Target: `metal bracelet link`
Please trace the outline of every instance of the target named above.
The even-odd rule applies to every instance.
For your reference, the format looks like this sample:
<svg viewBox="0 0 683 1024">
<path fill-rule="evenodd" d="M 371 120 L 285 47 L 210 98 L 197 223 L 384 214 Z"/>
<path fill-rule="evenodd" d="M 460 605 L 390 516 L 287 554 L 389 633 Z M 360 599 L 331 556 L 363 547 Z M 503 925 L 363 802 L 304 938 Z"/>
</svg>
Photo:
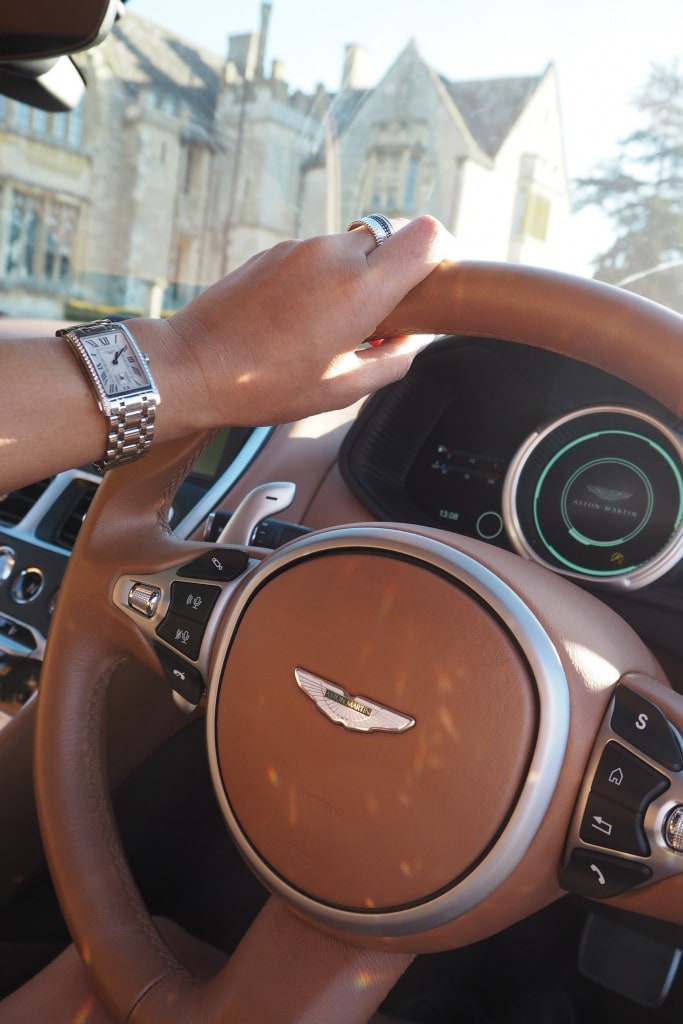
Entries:
<svg viewBox="0 0 683 1024">
<path fill-rule="evenodd" d="M 101 471 L 138 459 L 150 449 L 154 435 L 156 409 L 154 403 L 150 404 L 147 394 L 136 400 L 119 401 L 112 408 L 108 416 L 109 424 L 105 457 L 96 464 Z"/>
</svg>

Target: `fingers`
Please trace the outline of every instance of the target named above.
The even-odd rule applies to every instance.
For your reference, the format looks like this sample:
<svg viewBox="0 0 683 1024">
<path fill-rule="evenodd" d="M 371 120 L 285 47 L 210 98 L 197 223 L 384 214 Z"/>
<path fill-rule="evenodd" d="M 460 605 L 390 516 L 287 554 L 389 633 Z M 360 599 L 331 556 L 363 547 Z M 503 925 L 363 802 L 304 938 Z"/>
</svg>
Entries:
<svg viewBox="0 0 683 1024">
<path fill-rule="evenodd" d="M 432 342 L 436 336 L 432 334 L 416 334 L 412 335 L 396 335 L 380 341 L 378 345 L 357 349 L 356 354 L 361 361 L 367 363 L 375 361 L 384 361 L 388 358 L 412 359 Z M 381 346 L 382 352 L 376 351 Z"/>
<path fill-rule="evenodd" d="M 434 335 L 405 335 L 393 337 L 382 342 L 380 346 L 360 349 L 355 353 L 364 374 L 373 384 L 372 390 L 382 387 L 399 379 L 407 372 L 416 356 L 434 340 Z"/>
<path fill-rule="evenodd" d="M 379 244 L 365 225 L 341 234 L 280 243 L 256 256 L 203 293 L 168 322 L 172 343 L 193 378 L 196 401 L 188 403 L 187 415 L 207 426 L 221 425 L 228 409 L 231 422 L 245 424 L 282 422 L 347 404 L 403 375 L 426 339 L 395 338 L 376 348 L 356 349 L 440 261 L 453 255 L 453 239 L 431 216 L 393 223 L 396 231 Z"/>
<path fill-rule="evenodd" d="M 397 230 L 380 244 L 376 244 L 371 231 L 365 226 L 356 227 L 349 232 L 348 244 L 353 245 L 359 255 L 365 256 L 362 270 L 364 301 L 375 320 L 367 335 L 372 335 L 375 326 L 383 321 L 409 292 L 426 277 L 442 260 L 456 260 L 455 241 L 440 222 L 429 216 L 422 216 L 411 221 L 397 220 L 389 222 Z M 370 342 L 372 346 L 385 349 L 381 338 Z"/>
<path fill-rule="evenodd" d="M 402 378 L 409 370 L 415 356 L 433 340 L 433 335 L 407 335 L 393 337 L 385 342 L 380 349 L 372 348 L 363 348 L 347 355 L 336 365 L 336 372 L 331 376 L 330 383 L 335 387 L 333 405 L 347 405 L 359 398 L 386 386 Z"/>
<path fill-rule="evenodd" d="M 450 233 L 434 217 L 422 216 L 404 224 L 384 245 L 373 250 L 368 262 L 376 271 L 384 275 L 401 275 L 397 284 L 399 290 L 407 284 L 412 288 L 437 265 L 443 260 L 456 258 L 455 241 Z"/>
<path fill-rule="evenodd" d="M 346 230 L 356 234 L 356 239 L 362 247 L 367 258 L 374 250 L 408 222 L 405 218 L 390 219 L 380 214 L 374 214 L 352 221 Z"/>
<path fill-rule="evenodd" d="M 453 237 L 440 222 L 429 216 L 422 216 L 410 221 L 398 220 L 393 222 L 398 229 L 380 245 L 376 245 L 370 231 L 363 227 L 355 229 L 348 234 L 366 255 L 368 267 L 372 275 L 370 286 L 387 313 L 391 312 L 401 299 L 432 271 L 442 260 L 456 260 L 456 244 Z"/>
</svg>

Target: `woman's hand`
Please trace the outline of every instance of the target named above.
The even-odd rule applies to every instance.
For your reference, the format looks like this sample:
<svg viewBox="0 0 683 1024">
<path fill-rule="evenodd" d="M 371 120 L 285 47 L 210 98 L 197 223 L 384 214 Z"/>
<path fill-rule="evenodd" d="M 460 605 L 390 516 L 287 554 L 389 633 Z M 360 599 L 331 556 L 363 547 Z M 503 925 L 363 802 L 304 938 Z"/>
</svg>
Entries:
<svg viewBox="0 0 683 1024">
<path fill-rule="evenodd" d="M 191 380 L 194 394 L 184 409 L 195 418 L 186 428 L 224 424 L 247 425 L 283 422 L 328 409 L 342 407 L 402 376 L 425 341 L 413 338 L 394 338 L 375 348 L 357 349 L 398 302 L 442 260 L 453 255 L 453 239 L 437 221 L 423 216 L 404 225 L 379 247 L 367 228 L 303 241 L 282 243 L 258 255 L 213 286 L 165 323 L 164 366 L 170 368 L 174 379 L 164 379 L 160 366 L 157 376 L 162 398 L 159 420 L 171 413 L 166 396 Z"/>
</svg>

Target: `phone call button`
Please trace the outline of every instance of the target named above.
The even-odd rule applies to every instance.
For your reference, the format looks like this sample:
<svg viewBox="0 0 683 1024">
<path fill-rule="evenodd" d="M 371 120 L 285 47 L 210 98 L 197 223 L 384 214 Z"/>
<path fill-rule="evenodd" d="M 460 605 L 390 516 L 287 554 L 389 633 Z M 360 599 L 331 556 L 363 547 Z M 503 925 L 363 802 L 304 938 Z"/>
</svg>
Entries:
<svg viewBox="0 0 683 1024">
<path fill-rule="evenodd" d="M 647 881 L 651 876 L 651 870 L 644 864 L 582 849 L 574 849 L 569 861 L 560 874 L 560 885 L 566 890 L 586 897 L 597 898 L 610 898 Z"/>
</svg>

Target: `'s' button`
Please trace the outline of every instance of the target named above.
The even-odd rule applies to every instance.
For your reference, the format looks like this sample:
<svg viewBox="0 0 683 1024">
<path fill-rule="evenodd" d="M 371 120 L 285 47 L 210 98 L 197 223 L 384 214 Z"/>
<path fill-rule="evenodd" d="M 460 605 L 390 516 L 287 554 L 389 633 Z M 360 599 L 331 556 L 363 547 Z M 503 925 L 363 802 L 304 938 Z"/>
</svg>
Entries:
<svg viewBox="0 0 683 1024">
<path fill-rule="evenodd" d="M 629 688 L 622 685 L 616 689 L 614 707 L 611 720 L 611 729 L 650 758 L 674 771 L 680 771 L 683 767 L 683 759 L 679 745 L 666 718 L 658 708 L 648 700 Z"/>
</svg>

